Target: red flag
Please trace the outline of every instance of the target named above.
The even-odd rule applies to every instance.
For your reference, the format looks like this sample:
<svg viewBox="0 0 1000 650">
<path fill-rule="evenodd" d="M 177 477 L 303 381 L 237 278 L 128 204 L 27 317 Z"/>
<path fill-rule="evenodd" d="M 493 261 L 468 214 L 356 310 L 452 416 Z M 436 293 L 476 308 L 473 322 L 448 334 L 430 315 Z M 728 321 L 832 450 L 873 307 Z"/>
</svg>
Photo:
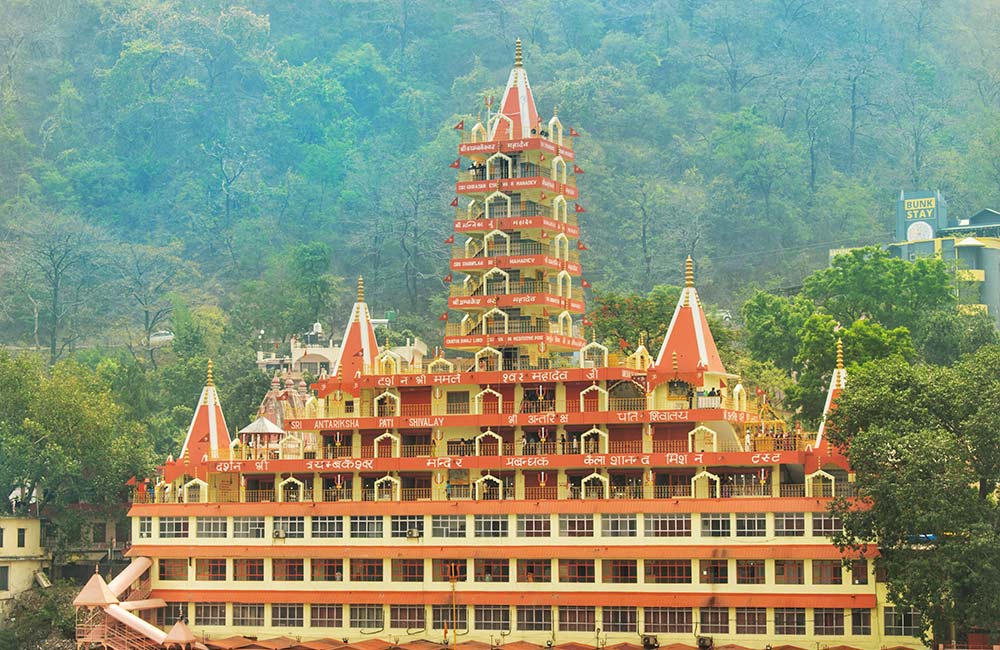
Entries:
<svg viewBox="0 0 1000 650">
<path fill-rule="evenodd" d="M 126 481 L 125 485 L 128 486 L 133 486 L 137 485 L 137 480 L 136 476 L 132 476 Z"/>
<path fill-rule="evenodd" d="M 549 236 L 547 232 L 543 230 L 542 232 L 541 230 L 541 237 L 542 239 L 546 239 L 550 237 Z"/>
<path fill-rule="evenodd" d="M 363 357 L 364 355 L 364 348 L 360 349 L 352 356 L 357 357 Z"/>
<path fill-rule="evenodd" d="M 544 162 L 546 159 L 545 155 L 544 153 L 540 153 L 540 161 Z"/>
<path fill-rule="evenodd" d="M 460 168 L 461 162 L 461 158 L 457 158 L 456 160 L 452 162 L 448 167 L 456 169 Z"/>
<path fill-rule="evenodd" d="M 581 286 L 584 288 L 589 288 L 591 287 L 591 283 L 589 283 L 586 279 L 581 277 Z"/>
<path fill-rule="evenodd" d="M 448 204 L 452 207 L 457 207 L 458 205 L 459 200 L 457 196 L 453 199 L 453 201 Z"/>
<path fill-rule="evenodd" d="M 580 204 L 576 203 L 575 204 L 575 212 L 578 213 L 583 213 L 586 211 L 585 210 Z"/>
<path fill-rule="evenodd" d="M 454 126 L 455 131 L 456 130 L 464 130 L 464 119 L 463 119 Z"/>
<path fill-rule="evenodd" d="M 574 164 L 574 168 L 573 169 L 575 174 L 583 174 L 585 173 L 583 169 L 578 166 L 579 165 Z"/>
<path fill-rule="evenodd" d="M 593 325 L 593 324 L 590 320 L 585 317 L 583 317 L 582 322 L 583 325 L 588 327 Z"/>
<path fill-rule="evenodd" d="M 627 349 L 628 345 L 627 341 L 623 338 L 619 338 L 619 345 L 622 350 L 623 350 Z"/>
<path fill-rule="evenodd" d="M 540 195 L 540 200 L 544 201 L 545 199 L 546 201 L 547 195 L 543 192 L 541 192 Z"/>
<path fill-rule="evenodd" d="M 577 133 L 573 127 L 570 127 L 569 131 L 569 135 L 575 137 L 579 136 L 581 134 Z"/>
<path fill-rule="evenodd" d="M 549 317 L 550 314 L 546 308 L 543 308 L 542 313 L 543 317 Z"/>
<path fill-rule="evenodd" d="M 581 241 L 578 241 L 577 245 L 577 249 L 581 251 L 584 251 L 589 250 L 587 246 Z"/>
<path fill-rule="evenodd" d="M 453 277 L 452 273 L 448 273 L 442 280 L 446 283 L 450 283 L 453 281 Z"/>
<path fill-rule="evenodd" d="M 455 238 L 454 233 L 444 240 L 445 245 L 446 244 L 453 244 L 455 240 Z"/>
<path fill-rule="evenodd" d="M 439 320 L 442 321 L 447 321 L 448 319 L 448 315 L 447 313 L 443 313 L 443 314 L 439 316 Z"/>
</svg>

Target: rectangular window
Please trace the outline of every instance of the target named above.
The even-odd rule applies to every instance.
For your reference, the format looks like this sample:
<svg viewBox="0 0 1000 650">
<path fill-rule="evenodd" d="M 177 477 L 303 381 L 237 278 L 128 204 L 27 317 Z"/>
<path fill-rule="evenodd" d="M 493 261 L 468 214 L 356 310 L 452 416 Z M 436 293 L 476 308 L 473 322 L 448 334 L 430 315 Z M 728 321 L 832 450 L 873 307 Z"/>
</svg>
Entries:
<svg viewBox="0 0 1000 650">
<path fill-rule="evenodd" d="M 805 532 L 805 514 L 801 512 L 780 512 L 774 514 L 775 520 L 775 536 L 780 537 L 791 537 L 804 536 Z"/>
<path fill-rule="evenodd" d="M 633 584 L 638 582 L 637 560 L 602 560 L 602 579 L 604 583 Z"/>
<path fill-rule="evenodd" d="M 284 559 L 274 558 L 272 561 L 272 572 L 273 580 L 278 581 L 304 581 L 304 559 Z"/>
<path fill-rule="evenodd" d="M 350 627 L 371 629 L 384 627 L 384 615 L 383 606 L 379 604 L 359 604 L 357 605 L 350 605 Z"/>
<path fill-rule="evenodd" d="M 196 536 L 199 538 L 227 538 L 227 517 L 213 516 L 211 517 L 196 517 Z"/>
<path fill-rule="evenodd" d="M 467 561 L 464 559 L 434 559 L 432 562 L 432 580 L 438 582 L 449 582 L 454 579 L 457 582 L 462 582 L 467 580 Z"/>
<path fill-rule="evenodd" d="M 0 529 L 0 548 L 4 547 L 3 546 L 4 536 L 4 530 L 1 526 Z M 150 519 L 151 522 L 151 518 L 147 518 L 145 519 Z"/>
<path fill-rule="evenodd" d="M 688 537 L 692 536 L 691 521 L 691 515 L 687 513 L 673 514 L 644 514 L 644 533 L 646 537 Z"/>
<path fill-rule="evenodd" d="M 504 537 L 508 536 L 508 519 L 507 515 L 475 515 L 474 520 L 474 533 L 475 537 Z"/>
<path fill-rule="evenodd" d="M 775 560 L 775 584 L 784 584 L 799 585 L 804 584 L 804 560 Z"/>
<path fill-rule="evenodd" d="M 559 535 L 565 537 L 594 537 L 594 519 L 592 514 L 559 514 Z"/>
<path fill-rule="evenodd" d="M 509 561 L 506 559 L 474 559 L 474 574 L 476 582 L 509 582 Z"/>
<path fill-rule="evenodd" d="M 454 608 L 450 605 L 432 605 L 432 628 L 438 630 L 444 629 L 453 630 L 468 630 L 468 615 L 467 608 L 463 605 Z"/>
<path fill-rule="evenodd" d="M 701 533 L 702 537 L 729 537 L 731 534 L 731 515 L 728 513 L 703 513 L 701 516 Z"/>
<path fill-rule="evenodd" d="M 826 636 L 842 636 L 845 630 L 844 621 L 844 610 L 833 608 L 814 608 L 814 634 Z"/>
<path fill-rule="evenodd" d="M 343 581 L 343 563 L 341 559 L 317 558 L 311 559 L 311 577 L 312 581 Z"/>
<path fill-rule="evenodd" d="M 867 559 L 857 559 L 852 561 L 851 566 L 851 576 L 852 584 L 859 585 L 866 585 L 869 581 L 869 569 Z"/>
<path fill-rule="evenodd" d="M 602 623 L 605 631 L 610 632 L 637 632 L 637 608 L 630 606 L 603 606 Z"/>
<path fill-rule="evenodd" d="M 158 560 L 159 564 L 159 579 L 162 581 L 184 581 L 188 580 L 188 561 L 182 558 L 172 559 L 162 558 Z"/>
<path fill-rule="evenodd" d="M 26 544 L 26 528 L 17 528 L 17 548 L 25 548 Z M 105 532 L 106 535 L 106 529 Z"/>
<path fill-rule="evenodd" d="M 343 518 L 340 516 L 313 516 L 311 519 L 311 536 L 314 538 L 342 538 L 344 533 L 343 528 Z"/>
<path fill-rule="evenodd" d="M 711 560 L 700 560 L 700 584 L 723 584 L 728 583 L 728 560 L 722 560 L 715 559 Z"/>
<path fill-rule="evenodd" d="M 391 562 L 391 568 L 392 580 L 395 582 L 423 582 L 424 578 L 424 561 L 421 559 L 393 559 Z"/>
<path fill-rule="evenodd" d="M 394 538 L 405 538 L 414 535 L 422 537 L 424 533 L 424 517 L 421 515 L 393 515 L 390 521 L 390 535 Z"/>
<path fill-rule="evenodd" d="M 202 581 L 225 581 L 227 578 L 227 562 L 225 558 L 213 559 L 204 559 L 198 558 L 195 563 L 195 579 Z"/>
<path fill-rule="evenodd" d="M 383 559 L 360 559 L 356 558 L 350 560 L 350 580 L 356 582 L 379 582 L 383 581 Z"/>
<path fill-rule="evenodd" d="M 213 626 L 222 626 L 226 624 L 226 607 L 225 603 L 195 603 L 194 625 Z"/>
<path fill-rule="evenodd" d="M 0 591 L 9 591 L 9 566 L 0 566 Z"/>
<path fill-rule="evenodd" d="M 462 538 L 466 537 L 466 517 L 462 515 L 434 515 L 432 518 L 432 537 L 455 538 Z"/>
<path fill-rule="evenodd" d="M 728 608 L 720 607 L 702 607 L 699 612 L 700 626 L 700 632 L 708 633 L 729 634 L 729 612 Z"/>
<path fill-rule="evenodd" d="M 871 609 L 855 608 L 851 610 L 852 630 L 852 635 L 871 635 Z"/>
<path fill-rule="evenodd" d="M 165 607 L 160 608 L 156 610 L 156 621 L 159 626 L 168 628 L 181 618 L 187 619 L 189 615 L 188 610 L 188 603 L 184 602 L 167 602 Z"/>
<path fill-rule="evenodd" d="M 421 629 L 425 628 L 425 610 L 423 606 L 400 605 L 392 605 L 390 608 L 390 627 L 402 629 Z"/>
<path fill-rule="evenodd" d="M 147 539 L 152 538 L 153 532 L 152 517 L 139 517 L 139 526 L 138 535 L 140 539 Z M 0 546 L 2 546 L 2 533 L 0 533 Z"/>
<path fill-rule="evenodd" d="M 189 517 L 159 517 L 159 538 L 187 538 L 189 531 Z"/>
<path fill-rule="evenodd" d="M 595 564 L 594 560 L 565 560 L 561 559 L 559 562 L 559 581 L 570 583 L 595 583 Z"/>
<path fill-rule="evenodd" d="M 692 580 L 691 560 L 645 560 L 644 575 L 646 584 L 690 584 Z"/>
<path fill-rule="evenodd" d="M 264 627 L 264 605 L 259 603 L 246 604 L 242 603 L 233 603 L 233 626 Z"/>
<path fill-rule="evenodd" d="M 669 633 L 688 634 L 693 631 L 693 621 L 692 610 L 688 608 L 664 607 L 646 607 L 644 611 L 645 615 L 645 631 L 651 633 Z"/>
<path fill-rule="evenodd" d="M 523 514 L 517 516 L 517 535 L 520 537 L 547 537 L 551 536 L 551 519 L 550 515 Z"/>
<path fill-rule="evenodd" d="M 765 560 L 736 560 L 737 584 L 765 584 Z"/>
<path fill-rule="evenodd" d="M 767 633 L 767 612 L 766 608 L 747 607 L 738 607 L 736 610 L 736 634 L 757 634 L 762 635 Z"/>
<path fill-rule="evenodd" d="M 265 526 L 265 521 L 264 517 L 248 516 L 243 517 L 233 517 L 233 537 L 238 538 L 259 539 L 264 538 Z"/>
<path fill-rule="evenodd" d="M 916 637 L 921 634 L 921 628 L 920 615 L 915 609 L 904 610 L 893 607 L 886 607 L 884 611 L 884 630 L 886 635 L 895 636 L 907 636 Z"/>
<path fill-rule="evenodd" d="M 233 568 L 234 580 L 239 581 L 264 581 L 264 560 L 259 558 L 255 559 L 245 559 L 237 558 L 233 560 Z"/>
<path fill-rule="evenodd" d="M 517 606 L 517 627 L 519 631 L 552 631 L 552 611 L 551 607 L 545 606 Z"/>
<path fill-rule="evenodd" d="M 271 623 L 273 627 L 302 627 L 304 624 L 304 608 L 303 604 L 271 604 Z"/>
<path fill-rule="evenodd" d="M 826 585 L 838 585 L 842 584 L 842 563 L 838 560 L 812 560 L 812 583 Z"/>
<path fill-rule="evenodd" d="M 305 538 L 305 522 L 303 516 L 275 516 L 273 522 L 275 531 L 283 531 L 286 538 Z"/>
<path fill-rule="evenodd" d="M 527 560 L 517 560 L 517 578 L 518 582 L 551 582 L 551 560 L 543 560 L 529 559 Z"/>
<path fill-rule="evenodd" d="M 591 606 L 559 606 L 559 630 L 569 632 L 577 631 L 582 632 L 593 632 L 596 627 L 596 621 L 595 608 Z"/>
<path fill-rule="evenodd" d="M 350 532 L 352 538 L 383 538 L 383 516 L 350 516 Z"/>
<path fill-rule="evenodd" d="M 828 513 L 813 512 L 812 515 L 812 528 L 813 536 L 824 536 L 831 537 L 842 530 L 842 523 L 839 517 Z"/>
<path fill-rule="evenodd" d="M 480 630 L 510 630 L 510 610 L 509 606 L 503 605 L 475 605 L 474 612 L 475 629 Z"/>
<path fill-rule="evenodd" d="M 805 635 L 805 608 L 775 608 L 774 612 L 775 628 L 774 634 L 778 635 Z"/>
<path fill-rule="evenodd" d="M 311 607 L 311 627 L 329 628 L 334 627 L 338 628 L 343 626 L 343 608 L 340 604 L 334 605 L 321 605 L 313 604 Z"/>
<path fill-rule="evenodd" d="M 634 514 L 601 514 L 602 535 L 608 537 L 637 537 L 637 516 Z"/>
<path fill-rule="evenodd" d="M 736 513 L 736 537 L 762 537 L 766 536 L 766 513 Z"/>
</svg>

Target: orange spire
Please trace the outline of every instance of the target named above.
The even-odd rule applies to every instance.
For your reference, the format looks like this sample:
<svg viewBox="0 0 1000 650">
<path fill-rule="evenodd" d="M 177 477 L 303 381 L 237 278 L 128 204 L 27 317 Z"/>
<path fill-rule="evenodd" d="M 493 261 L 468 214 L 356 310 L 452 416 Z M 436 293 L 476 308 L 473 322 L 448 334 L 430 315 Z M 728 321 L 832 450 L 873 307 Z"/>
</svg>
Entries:
<svg viewBox="0 0 1000 650">
<path fill-rule="evenodd" d="M 489 135 L 491 141 L 531 137 L 531 129 L 540 123 L 537 110 L 526 72 L 522 64 L 523 60 L 520 38 L 515 43 L 515 64 L 510 73 L 506 87 L 499 105 L 499 114 L 491 124 Z"/>
</svg>

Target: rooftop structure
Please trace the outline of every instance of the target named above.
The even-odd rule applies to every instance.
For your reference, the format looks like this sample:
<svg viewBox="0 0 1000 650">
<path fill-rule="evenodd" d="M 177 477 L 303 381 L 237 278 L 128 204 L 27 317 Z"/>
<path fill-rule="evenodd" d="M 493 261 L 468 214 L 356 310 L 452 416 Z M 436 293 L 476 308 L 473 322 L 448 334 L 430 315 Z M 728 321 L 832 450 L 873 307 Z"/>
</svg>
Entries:
<svg viewBox="0 0 1000 650">
<path fill-rule="evenodd" d="M 515 64 L 497 111 L 463 132 L 457 192 L 462 199 L 454 223 L 456 243 L 444 354 L 419 364 L 377 344 L 361 282 L 336 363 L 309 388 L 276 377 L 257 421 L 230 439 L 209 377 L 180 457 L 166 461 L 158 478 L 134 493 L 131 573 L 112 582 L 134 585 L 136 600 L 165 606 L 135 609 L 125 622 L 107 594 L 79 602 L 80 639 L 94 641 L 102 623 L 147 629 L 150 647 L 162 647 L 169 628 L 183 619 L 206 647 L 299 647 L 427 650 L 438 645 L 474 650 L 712 648 L 808 648 L 846 644 L 859 650 L 919 646 L 912 614 L 891 608 L 865 554 L 842 555 L 829 541 L 840 523 L 826 512 L 832 496 L 853 494 L 852 476 L 845 460 L 816 434 L 791 430 L 747 392 L 721 361 L 696 289 L 694 260 L 685 263 L 685 285 L 656 358 L 642 345 L 624 357 L 587 338 L 577 319 L 583 312 L 578 215 L 573 142 L 556 115 L 541 122 L 518 46 Z M 831 391 L 844 387 L 840 369 Z"/>
</svg>

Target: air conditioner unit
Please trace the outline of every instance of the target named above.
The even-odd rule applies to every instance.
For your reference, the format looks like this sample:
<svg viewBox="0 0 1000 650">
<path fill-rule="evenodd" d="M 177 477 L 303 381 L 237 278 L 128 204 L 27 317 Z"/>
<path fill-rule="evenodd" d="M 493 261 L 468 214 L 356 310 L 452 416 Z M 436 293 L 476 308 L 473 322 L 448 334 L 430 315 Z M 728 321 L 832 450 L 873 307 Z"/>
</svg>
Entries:
<svg viewBox="0 0 1000 650">
<path fill-rule="evenodd" d="M 713 646 L 713 638 L 706 636 L 698 636 L 697 641 L 697 645 L 700 650 L 710 650 Z"/>
<path fill-rule="evenodd" d="M 653 650 L 659 647 L 658 638 L 654 635 L 642 635 L 642 645 L 645 650 Z"/>
<path fill-rule="evenodd" d="M 286 530 L 279 528 L 275 528 L 273 531 L 273 538 L 280 539 L 284 539 L 286 536 Z"/>
<path fill-rule="evenodd" d="M 408 529 L 406 533 L 406 537 L 412 539 L 420 538 L 422 533 L 417 529 Z"/>
</svg>

